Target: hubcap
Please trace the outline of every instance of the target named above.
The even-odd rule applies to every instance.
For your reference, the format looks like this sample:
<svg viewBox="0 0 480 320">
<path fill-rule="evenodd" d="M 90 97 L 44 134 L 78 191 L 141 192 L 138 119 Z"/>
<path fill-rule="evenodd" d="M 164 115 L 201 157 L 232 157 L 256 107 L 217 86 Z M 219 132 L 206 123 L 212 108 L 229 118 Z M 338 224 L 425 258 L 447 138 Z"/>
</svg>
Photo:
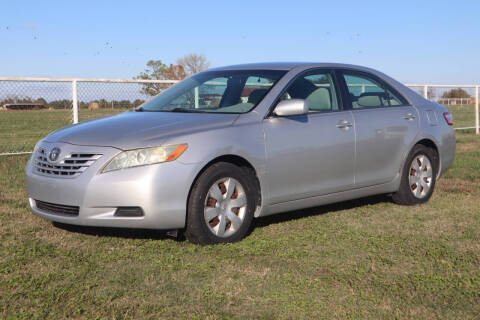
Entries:
<svg viewBox="0 0 480 320">
<path fill-rule="evenodd" d="M 433 172 L 432 168 L 431 163 L 427 156 L 420 154 L 415 157 L 412 162 L 410 166 L 409 177 L 409 183 L 410 189 L 413 195 L 417 198 L 421 199 L 428 195 L 432 185 L 433 176 Z"/>
<path fill-rule="evenodd" d="M 211 186 L 205 199 L 204 212 L 204 218 L 207 225 L 212 233 L 219 237 L 225 238 L 231 236 L 239 230 L 243 223 L 245 216 L 247 205 L 247 198 L 243 186 L 236 180 L 230 177 L 226 177 L 217 181 Z"/>
</svg>

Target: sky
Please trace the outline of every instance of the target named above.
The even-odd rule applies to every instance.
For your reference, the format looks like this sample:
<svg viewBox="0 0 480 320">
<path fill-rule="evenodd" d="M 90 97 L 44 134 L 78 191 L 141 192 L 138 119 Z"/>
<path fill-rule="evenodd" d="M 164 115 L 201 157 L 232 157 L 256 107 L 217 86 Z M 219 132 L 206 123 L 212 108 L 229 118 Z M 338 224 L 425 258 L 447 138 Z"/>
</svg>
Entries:
<svg viewBox="0 0 480 320">
<path fill-rule="evenodd" d="M 335 62 L 357 64 L 378 69 L 403 82 L 411 83 L 464 84 L 480 84 L 480 1 L 393 1 L 343 0 L 331 1 L 249 1 L 180 1 L 100 1 L 47 1 L 0 0 L 0 77 L 132 78 L 144 70 L 147 60 L 160 60 L 168 64 L 189 53 L 202 53 L 215 66 L 254 62 L 289 61 Z"/>
</svg>

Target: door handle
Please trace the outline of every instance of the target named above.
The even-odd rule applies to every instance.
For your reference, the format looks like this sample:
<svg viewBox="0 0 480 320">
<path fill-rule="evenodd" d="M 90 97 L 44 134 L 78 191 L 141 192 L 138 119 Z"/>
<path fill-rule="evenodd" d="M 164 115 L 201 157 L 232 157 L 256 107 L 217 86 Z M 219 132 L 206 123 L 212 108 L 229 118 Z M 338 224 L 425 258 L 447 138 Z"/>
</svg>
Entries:
<svg viewBox="0 0 480 320">
<path fill-rule="evenodd" d="M 351 123 L 346 120 L 343 120 L 339 121 L 336 125 L 337 128 L 347 130 L 354 125 L 351 124 L 353 123 Z"/>
<path fill-rule="evenodd" d="M 404 119 L 410 121 L 416 118 L 413 114 L 414 113 L 408 112 L 404 117 Z"/>
</svg>

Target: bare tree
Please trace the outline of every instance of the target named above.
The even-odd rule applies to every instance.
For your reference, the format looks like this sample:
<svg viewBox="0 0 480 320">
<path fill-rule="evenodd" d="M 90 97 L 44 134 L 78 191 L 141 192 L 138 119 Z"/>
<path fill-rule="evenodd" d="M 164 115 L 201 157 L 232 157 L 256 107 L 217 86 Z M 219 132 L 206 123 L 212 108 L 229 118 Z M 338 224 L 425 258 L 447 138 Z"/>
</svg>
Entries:
<svg viewBox="0 0 480 320">
<path fill-rule="evenodd" d="M 435 98 L 435 93 L 434 89 L 430 87 L 430 88 L 427 89 L 427 99 L 432 100 Z"/>
<path fill-rule="evenodd" d="M 210 65 L 210 63 L 203 54 L 190 53 L 185 56 L 178 59 L 176 63 L 179 65 L 183 66 L 183 67 L 185 71 L 188 75 L 192 75 L 208 69 Z"/>
<path fill-rule="evenodd" d="M 164 70 L 163 71 L 163 76 L 165 79 L 174 80 L 182 80 L 186 78 L 187 76 L 183 66 L 179 64 L 176 65 L 170 64 L 170 66 Z"/>
</svg>

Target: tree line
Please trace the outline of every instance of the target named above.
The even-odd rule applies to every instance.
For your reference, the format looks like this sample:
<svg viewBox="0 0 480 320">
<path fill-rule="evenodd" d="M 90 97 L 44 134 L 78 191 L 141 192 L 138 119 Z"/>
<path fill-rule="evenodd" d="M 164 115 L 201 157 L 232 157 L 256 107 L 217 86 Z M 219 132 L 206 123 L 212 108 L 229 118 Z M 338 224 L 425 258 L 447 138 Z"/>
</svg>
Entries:
<svg viewBox="0 0 480 320">
<path fill-rule="evenodd" d="M 47 102 L 44 98 L 33 99 L 28 97 L 21 98 L 16 96 L 11 96 L 5 99 L 0 100 L 0 106 L 7 104 L 36 104 L 41 105 L 48 109 L 71 109 L 73 104 L 72 100 L 68 99 L 62 99 L 50 101 Z M 129 100 L 113 100 L 99 99 L 86 102 L 84 101 L 78 101 L 78 108 L 83 109 L 88 109 L 95 105 L 101 109 L 123 109 L 134 108 L 140 105 L 146 101 L 141 99 Z"/>
<path fill-rule="evenodd" d="M 464 89 L 458 88 L 456 89 L 452 89 L 446 92 L 442 95 L 442 98 L 471 98 L 471 97 Z"/>
<path fill-rule="evenodd" d="M 189 76 L 196 74 L 209 68 L 210 64 L 204 54 L 190 53 L 176 60 L 176 63 L 167 65 L 160 60 L 149 60 L 144 71 L 139 73 L 134 79 L 151 80 L 182 80 Z M 0 101 L 0 106 L 7 104 L 37 104 L 49 109 L 70 109 L 72 106 L 72 100 L 68 99 L 63 99 L 47 101 L 43 98 L 34 99 L 27 97 L 22 97 L 15 95 L 11 95 Z M 99 99 L 86 102 L 84 101 L 79 101 L 77 106 L 81 109 L 87 109 L 93 106 L 103 109 L 112 108 L 112 109 L 119 108 L 123 109 L 128 108 L 134 108 L 145 102 L 141 99 L 129 100 L 114 100 Z M 165 84 L 146 83 L 142 85 L 140 93 L 149 96 L 153 96 L 168 88 L 171 85 Z"/>
</svg>

